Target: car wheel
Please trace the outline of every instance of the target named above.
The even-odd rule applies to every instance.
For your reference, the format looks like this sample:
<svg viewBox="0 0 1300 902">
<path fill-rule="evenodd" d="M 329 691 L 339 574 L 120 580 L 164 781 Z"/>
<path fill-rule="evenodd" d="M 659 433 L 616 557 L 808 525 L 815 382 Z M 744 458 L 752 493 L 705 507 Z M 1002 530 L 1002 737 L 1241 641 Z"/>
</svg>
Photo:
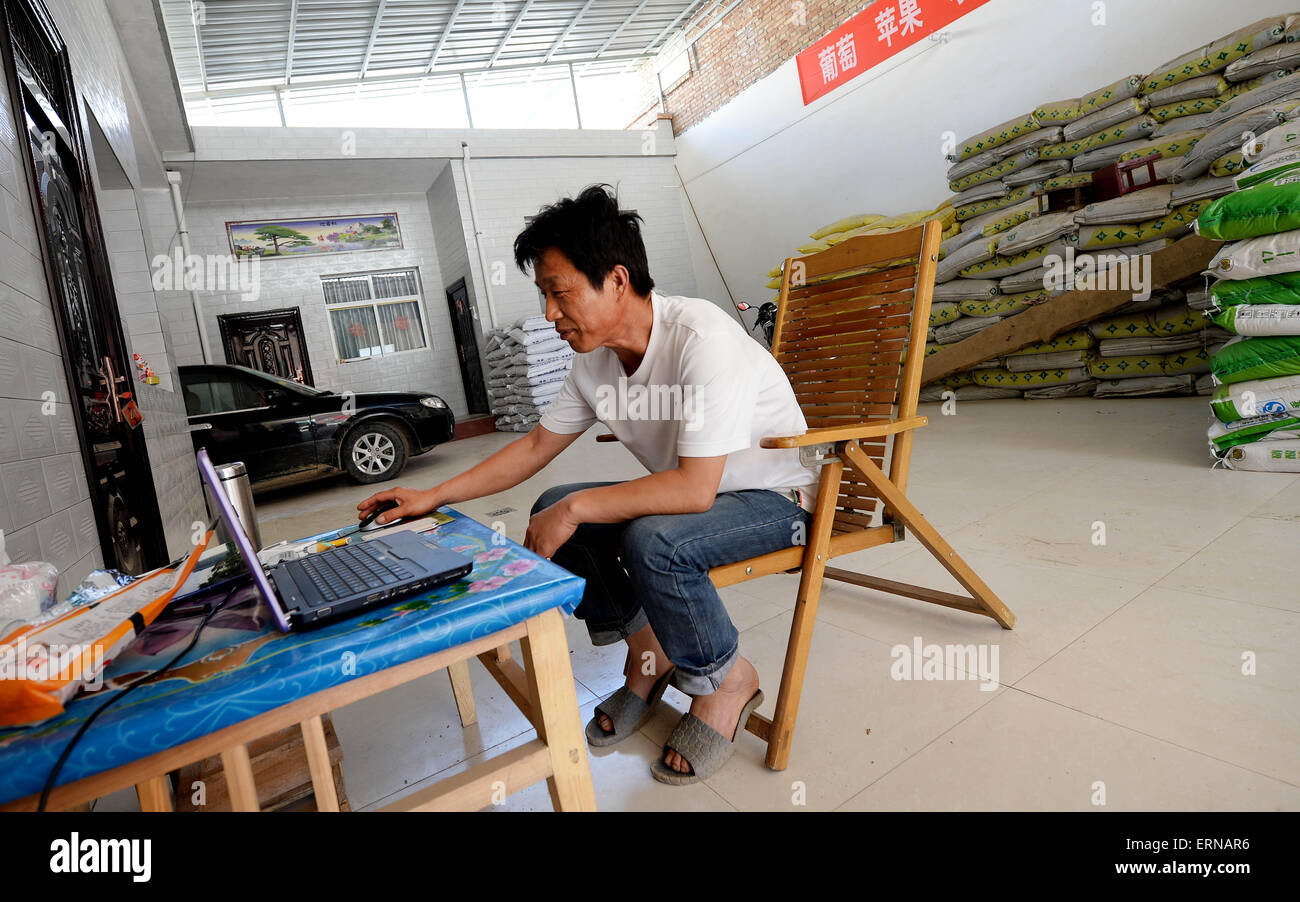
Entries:
<svg viewBox="0 0 1300 902">
<path fill-rule="evenodd" d="M 344 467 L 353 480 L 362 484 L 374 483 L 394 478 L 403 470 L 408 457 L 406 441 L 399 431 L 390 426 L 379 423 L 365 423 L 353 430 L 344 441 L 342 452 L 342 460 Z"/>
</svg>

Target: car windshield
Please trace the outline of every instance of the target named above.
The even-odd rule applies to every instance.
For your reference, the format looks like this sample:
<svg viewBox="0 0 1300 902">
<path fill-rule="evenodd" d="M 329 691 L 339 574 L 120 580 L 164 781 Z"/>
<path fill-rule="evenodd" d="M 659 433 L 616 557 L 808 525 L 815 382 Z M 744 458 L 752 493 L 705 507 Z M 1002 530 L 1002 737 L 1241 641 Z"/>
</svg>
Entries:
<svg viewBox="0 0 1300 902">
<path fill-rule="evenodd" d="M 272 374 L 244 367 L 236 367 L 249 373 L 260 379 L 268 381 L 286 389 L 305 394 L 316 396 L 330 394 L 330 392 L 309 386 Z"/>
</svg>

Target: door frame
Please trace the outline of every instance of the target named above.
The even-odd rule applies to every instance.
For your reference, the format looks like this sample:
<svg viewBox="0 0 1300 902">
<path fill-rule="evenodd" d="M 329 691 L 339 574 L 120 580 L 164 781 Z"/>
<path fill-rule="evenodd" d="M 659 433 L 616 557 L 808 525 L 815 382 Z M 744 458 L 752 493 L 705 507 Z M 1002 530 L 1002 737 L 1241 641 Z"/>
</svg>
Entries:
<svg viewBox="0 0 1300 902">
<path fill-rule="evenodd" d="M 58 293 L 59 282 L 49 246 L 49 225 L 36 178 L 36 168 L 24 115 L 27 108 L 13 50 L 8 7 L 19 4 L 29 14 L 38 34 L 52 49 L 52 75 L 61 83 L 43 86 L 44 90 L 62 94 L 68 105 L 67 111 L 57 111 L 67 131 L 79 184 L 77 196 L 90 279 L 90 299 L 103 319 L 105 349 L 117 357 L 128 385 L 132 383 L 132 372 L 107 256 L 78 95 L 72 74 L 67 47 L 42 0 L 0 0 L 0 57 L 19 141 L 24 180 L 37 222 L 43 269 L 56 326 L 65 380 L 96 523 L 100 549 L 106 567 L 117 566 L 115 547 L 107 511 L 107 498 L 100 499 L 94 480 L 98 469 L 77 391 L 79 383 L 66 336 L 68 328 Z M 149 477 L 142 485 L 130 486 L 145 570 L 153 569 L 169 562 L 166 539 L 143 431 L 139 426 L 122 431 L 124 456 L 133 457 Z"/>
<path fill-rule="evenodd" d="M 461 278 L 445 288 L 449 317 L 451 322 L 453 345 L 456 349 L 467 409 L 470 416 L 491 415 L 492 409 L 491 401 L 487 391 L 487 373 L 481 357 L 473 324 L 475 320 L 466 278 Z M 452 295 L 459 290 L 464 290 L 466 308 L 469 314 L 470 337 L 473 343 L 472 349 L 464 347 L 465 357 L 461 358 L 461 338 L 457 325 L 457 319 L 453 309 L 454 303 Z M 479 368 L 481 394 L 476 398 L 471 396 L 471 388 L 468 369 L 471 349 L 473 358 Z M 476 403 L 482 407 L 482 411 L 475 411 Z"/>
<path fill-rule="evenodd" d="M 227 364 L 236 365 L 233 359 L 232 346 L 231 323 L 236 322 L 253 323 L 262 318 L 273 319 L 291 318 L 297 331 L 305 384 L 314 387 L 314 380 L 305 333 L 303 329 L 300 307 L 237 314 L 222 314 L 217 317 L 221 335 L 224 356 Z"/>
</svg>

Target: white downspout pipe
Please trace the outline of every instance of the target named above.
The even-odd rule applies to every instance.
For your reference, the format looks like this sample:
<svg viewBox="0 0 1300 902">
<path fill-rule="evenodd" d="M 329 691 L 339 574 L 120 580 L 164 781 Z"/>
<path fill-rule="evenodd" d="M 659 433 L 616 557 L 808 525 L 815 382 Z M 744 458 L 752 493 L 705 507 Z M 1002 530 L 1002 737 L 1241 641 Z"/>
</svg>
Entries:
<svg viewBox="0 0 1300 902">
<path fill-rule="evenodd" d="M 462 151 L 463 171 L 473 232 L 482 275 L 483 291 L 488 313 L 490 329 L 497 329 L 497 316 L 491 286 L 491 276 L 482 241 L 482 234 L 479 227 L 476 200 L 473 188 L 470 166 L 471 158 L 467 142 L 461 141 Z"/>
<path fill-rule="evenodd" d="M 181 174 L 173 170 L 167 170 L 166 175 L 170 188 L 180 241 L 185 259 L 189 259 L 191 255 L 190 237 L 186 222 L 181 191 Z M 212 359 L 204 322 L 201 299 L 198 291 L 192 288 L 189 293 L 195 318 L 203 363 L 211 363 Z"/>
</svg>

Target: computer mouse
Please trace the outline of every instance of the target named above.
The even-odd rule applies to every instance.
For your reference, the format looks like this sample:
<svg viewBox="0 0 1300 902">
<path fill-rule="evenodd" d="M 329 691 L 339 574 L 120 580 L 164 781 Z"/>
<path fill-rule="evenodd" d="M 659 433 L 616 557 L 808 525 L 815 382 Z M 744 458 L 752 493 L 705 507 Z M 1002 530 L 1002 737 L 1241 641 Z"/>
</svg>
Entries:
<svg viewBox="0 0 1300 902">
<path fill-rule="evenodd" d="M 399 506 L 398 501 L 390 500 L 379 503 L 366 518 L 362 520 L 358 528 L 359 531 L 364 532 L 372 531 L 394 525 L 396 521 L 381 524 L 377 522 L 377 518 L 382 514 Z"/>
</svg>

